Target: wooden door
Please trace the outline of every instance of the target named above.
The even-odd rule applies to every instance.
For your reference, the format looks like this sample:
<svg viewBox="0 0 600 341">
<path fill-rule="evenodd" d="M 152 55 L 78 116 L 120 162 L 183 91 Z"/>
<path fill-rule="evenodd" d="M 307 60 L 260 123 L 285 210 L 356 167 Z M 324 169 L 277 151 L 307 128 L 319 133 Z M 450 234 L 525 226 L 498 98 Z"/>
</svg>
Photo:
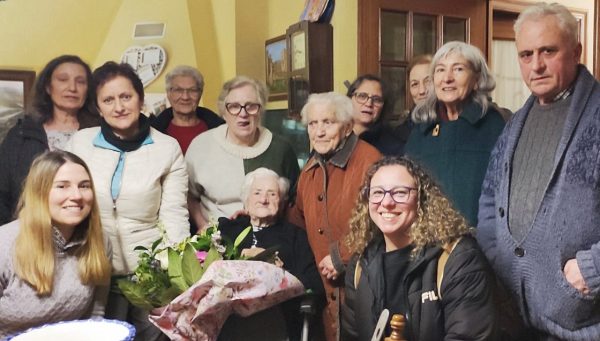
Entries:
<svg viewBox="0 0 600 341">
<path fill-rule="evenodd" d="M 358 74 L 370 73 L 380 75 L 392 91 L 395 103 L 392 110 L 383 118 L 393 124 L 403 119 L 408 107 L 408 102 L 406 96 L 407 82 L 406 67 L 413 56 L 426 53 L 433 53 L 446 42 L 459 39 L 477 46 L 486 54 L 487 49 L 487 0 L 456 0 L 450 1 L 428 0 L 410 1 L 388 0 L 358 0 Z"/>
</svg>

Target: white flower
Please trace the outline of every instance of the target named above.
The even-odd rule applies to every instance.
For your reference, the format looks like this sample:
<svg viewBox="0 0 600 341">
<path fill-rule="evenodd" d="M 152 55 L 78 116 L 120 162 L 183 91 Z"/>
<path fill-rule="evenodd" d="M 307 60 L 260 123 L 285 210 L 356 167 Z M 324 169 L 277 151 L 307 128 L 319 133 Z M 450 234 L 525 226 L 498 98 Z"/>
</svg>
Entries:
<svg viewBox="0 0 600 341">
<path fill-rule="evenodd" d="M 220 230 L 216 230 L 211 236 L 212 243 L 215 245 L 220 244 L 221 240 L 221 234 Z"/>
<path fill-rule="evenodd" d="M 226 248 L 225 246 L 220 244 L 216 244 L 215 247 L 217 251 L 221 254 L 224 254 L 226 252 Z"/>
<path fill-rule="evenodd" d="M 160 251 L 155 255 L 155 259 L 159 260 L 161 265 L 161 268 L 164 270 L 168 270 L 168 248 L 166 248 Z"/>
</svg>

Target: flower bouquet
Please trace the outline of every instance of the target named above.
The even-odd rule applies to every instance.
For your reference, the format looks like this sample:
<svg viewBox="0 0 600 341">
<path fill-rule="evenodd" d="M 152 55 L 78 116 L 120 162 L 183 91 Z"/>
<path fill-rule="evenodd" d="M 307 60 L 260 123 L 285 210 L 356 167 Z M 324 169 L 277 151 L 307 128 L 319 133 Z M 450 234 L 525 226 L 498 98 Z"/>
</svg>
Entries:
<svg viewBox="0 0 600 341">
<path fill-rule="evenodd" d="M 205 341 L 216 340 L 222 326 L 229 315 L 234 312 L 242 316 L 247 316 L 302 294 L 304 290 L 302 283 L 287 271 L 270 263 L 251 260 L 244 257 L 238 247 L 251 231 L 251 227 L 246 228 L 233 242 L 222 236 L 215 223 L 201 234 L 191 237 L 174 246 L 160 247 L 166 237 L 157 240 L 148 248 L 139 246 L 134 249 L 141 251 L 138 266 L 132 275 L 118 282 L 119 288 L 131 303 L 151 311 L 150 320 L 154 324 L 173 340 L 200 340 Z M 273 250 L 266 250 L 263 254 L 259 254 L 256 259 L 274 258 Z"/>
</svg>

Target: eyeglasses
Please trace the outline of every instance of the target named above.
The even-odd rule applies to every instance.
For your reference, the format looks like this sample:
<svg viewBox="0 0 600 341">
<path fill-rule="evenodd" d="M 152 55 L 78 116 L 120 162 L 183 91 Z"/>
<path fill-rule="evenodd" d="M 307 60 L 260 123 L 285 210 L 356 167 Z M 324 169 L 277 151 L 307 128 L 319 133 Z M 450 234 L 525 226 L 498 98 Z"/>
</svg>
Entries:
<svg viewBox="0 0 600 341">
<path fill-rule="evenodd" d="M 257 103 L 248 103 L 244 105 L 242 105 L 238 103 L 226 103 L 225 106 L 226 110 L 232 115 L 236 116 L 240 114 L 243 108 L 245 110 L 248 115 L 257 115 L 261 109 L 261 105 Z"/>
<path fill-rule="evenodd" d="M 201 90 L 198 88 L 189 88 L 187 89 L 183 88 L 175 87 L 170 89 L 171 92 L 178 96 L 182 96 L 185 92 L 186 93 L 190 96 L 197 96 L 200 94 Z"/>
<path fill-rule="evenodd" d="M 380 106 L 384 104 L 384 101 L 382 97 L 374 95 L 372 96 L 364 92 L 355 92 L 353 96 L 359 104 L 364 104 L 371 100 L 374 106 L 375 105 Z"/>
<path fill-rule="evenodd" d="M 380 187 L 375 187 L 369 188 L 368 195 L 369 202 L 374 204 L 378 204 L 382 202 L 387 194 L 389 193 L 394 202 L 401 204 L 409 201 L 411 191 L 415 191 L 418 189 L 404 186 L 399 186 L 393 188 L 389 190 L 385 190 Z"/>
</svg>

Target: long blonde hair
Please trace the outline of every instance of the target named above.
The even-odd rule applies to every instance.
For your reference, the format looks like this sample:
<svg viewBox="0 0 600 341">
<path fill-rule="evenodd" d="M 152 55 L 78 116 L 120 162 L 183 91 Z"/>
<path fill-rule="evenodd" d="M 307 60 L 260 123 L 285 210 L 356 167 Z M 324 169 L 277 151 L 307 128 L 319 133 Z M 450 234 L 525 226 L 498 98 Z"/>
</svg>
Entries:
<svg viewBox="0 0 600 341">
<path fill-rule="evenodd" d="M 377 236 L 382 234 L 369 215 L 369 208 L 368 193 L 372 177 L 381 167 L 398 165 L 403 166 L 414 179 L 417 185 L 417 212 L 418 216 L 411 226 L 409 233 L 413 247 L 413 256 L 427 245 L 447 246 L 462 236 L 472 234 L 473 230 L 468 225 L 464 217 L 454 209 L 449 201 L 442 193 L 440 189 L 430 176 L 419 166 L 409 159 L 393 157 L 385 157 L 372 165 L 366 174 L 356 205 L 351 215 L 349 232 L 345 238 L 345 242 L 352 253 L 361 254 L 369 243 Z"/>
<path fill-rule="evenodd" d="M 55 177 L 60 167 L 69 162 L 80 165 L 85 169 L 91 180 L 91 174 L 83 160 L 71 153 L 63 151 L 45 152 L 35 159 L 27 176 L 18 206 L 18 213 L 20 229 L 15 244 L 14 254 L 15 270 L 18 277 L 32 286 L 40 296 L 52 294 L 55 269 L 55 247 L 54 243 L 52 221 L 49 209 L 49 194 Z M 78 272 L 82 283 L 88 285 L 107 285 L 110 279 L 111 265 L 106 253 L 99 211 L 92 181 L 91 186 L 94 196 L 91 211 L 88 217 L 81 222 L 77 229 L 84 232 L 83 244 L 76 249 L 75 254 L 78 259 Z"/>
</svg>

